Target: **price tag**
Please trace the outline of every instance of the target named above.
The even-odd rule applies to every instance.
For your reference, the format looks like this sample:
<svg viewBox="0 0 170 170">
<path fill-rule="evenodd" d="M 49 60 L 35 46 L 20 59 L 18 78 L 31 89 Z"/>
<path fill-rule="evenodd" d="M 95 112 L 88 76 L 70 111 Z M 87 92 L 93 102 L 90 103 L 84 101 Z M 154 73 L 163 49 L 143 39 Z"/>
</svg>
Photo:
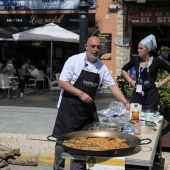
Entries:
<svg viewBox="0 0 170 170">
<path fill-rule="evenodd" d="M 125 170 L 125 157 L 101 157 L 91 156 L 87 156 L 86 159 L 86 168 L 89 170 Z"/>
</svg>

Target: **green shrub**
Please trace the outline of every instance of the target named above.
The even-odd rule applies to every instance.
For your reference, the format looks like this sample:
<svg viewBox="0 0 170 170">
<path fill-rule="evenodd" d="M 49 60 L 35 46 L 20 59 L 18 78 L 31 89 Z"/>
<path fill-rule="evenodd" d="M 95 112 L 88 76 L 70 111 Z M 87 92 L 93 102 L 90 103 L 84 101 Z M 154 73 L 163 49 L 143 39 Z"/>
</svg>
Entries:
<svg viewBox="0 0 170 170">
<path fill-rule="evenodd" d="M 168 82 L 168 83 L 164 85 L 160 88 L 158 88 L 158 92 L 160 96 L 160 102 L 161 110 L 164 111 L 164 110 L 169 108 L 170 110 L 170 82 Z M 164 71 L 163 76 L 162 74 L 162 78 L 160 75 L 159 73 L 157 80 L 156 81 L 158 82 L 167 77 L 169 74 L 168 72 Z"/>
<path fill-rule="evenodd" d="M 133 89 L 134 88 L 130 86 L 125 79 L 122 74 L 119 76 L 117 76 L 116 81 L 119 87 L 125 96 L 125 97 L 130 96 L 131 96 Z"/>
</svg>

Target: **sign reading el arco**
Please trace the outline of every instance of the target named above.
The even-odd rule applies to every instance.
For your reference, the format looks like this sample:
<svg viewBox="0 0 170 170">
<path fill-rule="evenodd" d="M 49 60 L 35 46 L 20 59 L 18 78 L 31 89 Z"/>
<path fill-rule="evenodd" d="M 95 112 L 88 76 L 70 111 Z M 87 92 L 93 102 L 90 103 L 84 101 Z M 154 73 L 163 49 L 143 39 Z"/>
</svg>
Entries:
<svg viewBox="0 0 170 170">
<path fill-rule="evenodd" d="M 62 27 L 79 27 L 79 14 L 1 14 L 0 17 L 0 27 L 31 27 L 42 26 L 42 25 L 50 23 L 54 23 L 59 25 Z M 92 27 L 95 26 L 95 14 L 93 13 L 89 13 L 88 16 L 88 26 Z"/>
<path fill-rule="evenodd" d="M 129 12 L 128 17 L 128 23 L 131 24 L 170 24 L 170 11 L 160 11 L 152 12 L 146 11 L 143 11 L 139 12 Z"/>
</svg>

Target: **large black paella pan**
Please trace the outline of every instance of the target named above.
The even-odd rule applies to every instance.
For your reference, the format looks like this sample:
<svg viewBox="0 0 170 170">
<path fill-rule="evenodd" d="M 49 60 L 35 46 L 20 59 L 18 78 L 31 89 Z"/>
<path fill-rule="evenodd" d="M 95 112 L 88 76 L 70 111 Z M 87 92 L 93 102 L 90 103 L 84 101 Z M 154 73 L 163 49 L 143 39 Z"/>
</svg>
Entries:
<svg viewBox="0 0 170 170">
<path fill-rule="evenodd" d="M 127 152 L 129 152 L 136 148 L 139 144 L 140 146 L 140 139 L 137 137 L 133 135 L 125 133 L 120 132 L 102 131 L 77 131 L 79 132 L 74 132 L 65 134 L 58 137 L 57 138 L 57 143 L 63 147 L 67 150 L 67 152 L 74 154 L 85 155 L 103 156 L 114 155 L 121 155 Z M 64 145 L 64 141 L 72 139 L 79 138 L 79 137 L 83 137 L 88 138 L 92 137 L 96 138 L 100 137 L 105 138 L 109 138 L 113 139 L 117 137 L 121 139 L 125 139 L 129 147 L 120 149 L 99 150 L 94 150 L 82 149 L 66 146 Z"/>
</svg>

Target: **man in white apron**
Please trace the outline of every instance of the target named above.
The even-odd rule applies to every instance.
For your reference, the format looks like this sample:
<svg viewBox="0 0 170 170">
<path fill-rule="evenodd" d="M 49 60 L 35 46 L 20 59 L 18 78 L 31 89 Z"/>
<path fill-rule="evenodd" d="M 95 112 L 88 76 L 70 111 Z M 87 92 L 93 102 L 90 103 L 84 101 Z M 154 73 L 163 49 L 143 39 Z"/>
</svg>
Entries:
<svg viewBox="0 0 170 170">
<path fill-rule="evenodd" d="M 96 108 L 94 101 L 95 97 L 98 87 L 102 84 L 106 85 L 117 99 L 125 104 L 129 105 L 129 104 L 121 91 L 117 85 L 116 85 L 107 68 L 98 58 L 101 45 L 99 38 L 92 36 L 88 40 L 85 46 L 86 52 L 70 57 L 66 62 L 61 73 L 59 81 L 59 86 L 62 88 L 58 104 L 58 108 L 59 108 L 52 136 L 59 136 L 68 133 L 82 130 L 86 130 L 94 125 L 94 123 L 98 122 L 99 120 L 97 113 Z M 54 170 L 62 170 L 64 166 L 64 161 L 61 157 L 61 153 L 65 150 L 62 147 L 56 144 L 56 149 L 54 165 Z M 85 169 L 85 164 L 73 163 L 70 169 L 76 170 L 81 169 L 81 170 Z"/>
</svg>

